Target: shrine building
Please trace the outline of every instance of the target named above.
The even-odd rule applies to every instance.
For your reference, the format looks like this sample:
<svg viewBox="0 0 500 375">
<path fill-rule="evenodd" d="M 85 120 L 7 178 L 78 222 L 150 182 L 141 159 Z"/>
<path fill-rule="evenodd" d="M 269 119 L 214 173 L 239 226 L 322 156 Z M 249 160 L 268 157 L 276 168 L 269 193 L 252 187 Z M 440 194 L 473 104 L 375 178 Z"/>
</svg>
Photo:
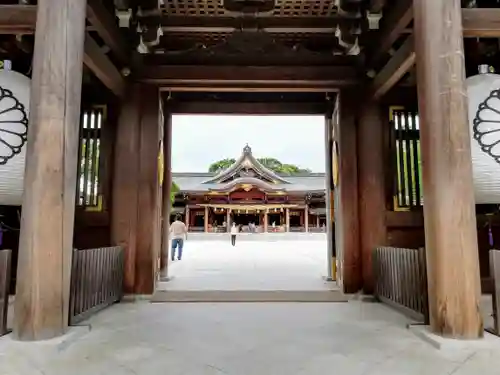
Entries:
<svg viewBox="0 0 500 375">
<path fill-rule="evenodd" d="M 326 208 L 325 204 L 326 182 L 326 173 L 304 173 L 300 175 L 280 175 L 265 167 L 253 156 L 251 148 L 247 145 L 243 149 L 241 156 L 228 168 L 217 173 L 172 173 L 172 179 L 179 189 L 171 214 L 173 216 L 180 214 L 191 232 L 227 232 L 233 222 L 240 226 L 243 232 L 253 232 L 251 224 L 255 224 L 255 233 L 280 232 L 326 232 Z"/>
</svg>

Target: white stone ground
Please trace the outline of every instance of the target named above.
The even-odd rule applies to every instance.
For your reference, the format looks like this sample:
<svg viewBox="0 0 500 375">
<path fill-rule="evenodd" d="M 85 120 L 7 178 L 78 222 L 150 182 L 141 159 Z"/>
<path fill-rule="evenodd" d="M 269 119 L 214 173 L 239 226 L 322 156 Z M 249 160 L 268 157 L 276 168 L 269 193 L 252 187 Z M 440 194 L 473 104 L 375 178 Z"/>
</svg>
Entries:
<svg viewBox="0 0 500 375">
<path fill-rule="evenodd" d="M 95 316 L 86 323 L 91 329 L 80 327 L 65 341 L 30 344 L 14 342 L 8 337 L 0 339 L 0 375 L 120 375 L 124 374 L 215 375 L 422 375 L 492 375 L 500 373 L 500 343 L 488 341 L 487 345 L 436 350 L 406 329 L 407 319 L 381 304 L 352 301 L 348 303 L 235 303 L 153 304 L 143 302 L 118 304 Z M 172 267 L 173 285 L 178 282 L 195 289 L 200 289 L 195 280 L 217 287 L 229 288 L 226 282 L 230 280 L 232 288 L 261 286 L 269 288 L 281 286 L 285 276 L 294 278 L 294 288 L 302 281 L 324 288 L 321 278 L 326 272 L 321 243 L 284 243 L 243 245 L 236 248 L 240 255 L 229 255 L 223 244 L 192 243 L 186 245 L 186 258 Z M 227 255 L 222 259 L 212 256 L 221 252 Z M 235 276 L 243 276 L 243 281 L 236 281 Z"/>
<path fill-rule="evenodd" d="M 335 286 L 325 281 L 327 274 L 327 264 L 326 241 L 317 240 L 309 241 L 283 241 L 277 242 L 243 241 L 237 240 L 236 247 L 231 246 L 228 237 L 226 241 L 186 241 L 182 260 L 171 262 L 169 268 L 169 276 L 171 280 L 167 283 L 160 283 L 159 289 L 184 290 L 291 290 L 313 290 L 330 288 Z"/>
</svg>

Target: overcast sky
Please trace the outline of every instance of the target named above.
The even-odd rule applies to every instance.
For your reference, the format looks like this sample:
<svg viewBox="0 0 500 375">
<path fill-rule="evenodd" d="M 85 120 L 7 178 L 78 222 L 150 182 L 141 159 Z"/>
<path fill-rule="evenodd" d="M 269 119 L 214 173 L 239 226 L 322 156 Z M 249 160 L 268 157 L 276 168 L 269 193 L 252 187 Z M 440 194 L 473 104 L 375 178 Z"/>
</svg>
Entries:
<svg viewBox="0 0 500 375">
<path fill-rule="evenodd" d="M 274 157 L 283 163 L 294 164 L 302 168 L 308 168 L 315 172 L 325 172 L 324 147 L 324 117 L 320 116 L 233 116 L 177 115 L 173 117 L 172 172 L 207 172 L 210 164 L 218 160 L 226 158 L 238 158 L 241 154 L 244 146 L 248 143 L 255 157 Z"/>
</svg>

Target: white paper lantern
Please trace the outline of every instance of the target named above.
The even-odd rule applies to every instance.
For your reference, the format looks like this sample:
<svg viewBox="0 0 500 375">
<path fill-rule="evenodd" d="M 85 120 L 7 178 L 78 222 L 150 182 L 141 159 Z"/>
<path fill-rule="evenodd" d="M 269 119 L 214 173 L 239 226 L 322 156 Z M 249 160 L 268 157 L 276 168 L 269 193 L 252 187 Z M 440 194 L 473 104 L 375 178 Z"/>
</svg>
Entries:
<svg viewBox="0 0 500 375">
<path fill-rule="evenodd" d="M 8 70 L 0 70 L 0 205 L 22 205 L 22 199 L 25 163 L 26 146 L 29 111 L 30 89 L 30 79 L 22 74 Z"/>
</svg>

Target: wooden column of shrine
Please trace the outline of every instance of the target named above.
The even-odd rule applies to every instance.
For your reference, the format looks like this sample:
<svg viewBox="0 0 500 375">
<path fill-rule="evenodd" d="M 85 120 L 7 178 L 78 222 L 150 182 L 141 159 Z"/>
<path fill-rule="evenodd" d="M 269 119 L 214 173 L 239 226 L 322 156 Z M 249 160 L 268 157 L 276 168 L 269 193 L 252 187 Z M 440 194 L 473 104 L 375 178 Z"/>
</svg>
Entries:
<svg viewBox="0 0 500 375">
<path fill-rule="evenodd" d="M 418 93 L 422 157 L 426 248 L 431 330 L 436 333 L 449 337 L 473 339 L 483 336 L 482 318 L 479 307 L 480 293 L 480 283 L 474 195 L 473 191 L 472 168 L 465 79 L 461 8 L 461 0 L 420 0 L 414 2 L 414 32 L 417 61 Z"/>
<path fill-rule="evenodd" d="M 373 250 L 378 246 L 386 245 L 387 235 L 385 221 L 385 185 L 384 162 L 384 127 L 389 125 L 384 118 L 381 109 L 375 101 L 364 103 L 358 123 L 357 141 L 358 161 L 359 214 L 359 233 L 362 262 L 362 269 L 363 289 L 365 293 L 372 293 L 374 286 L 372 258 Z"/>
<path fill-rule="evenodd" d="M 206 206 L 204 212 L 204 232 L 207 233 L 208 233 L 209 229 L 209 210 L 208 206 Z"/>
<path fill-rule="evenodd" d="M 77 174 L 81 91 L 86 2 L 75 2 L 71 0 L 38 0 L 30 112 L 24 186 L 23 207 L 20 238 L 14 323 L 14 336 L 20 340 L 45 340 L 64 334 L 68 324 L 69 296 Z"/>
<path fill-rule="evenodd" d="M 264 219 L 263 232 L 266 233 L 268 232 L 269 220 L 269 213 L 267 208 L 264 213 Z"/>
<path fill-rule="evenodd" d="M 304 210 L 304 218 L 305 224 L 304 222 L 305 232 L 308 233 L 309 231 L 309 207 L 307 204 Z"/>
<path fill-rule="evenodd" d="M 341 91 L 339 102 L 339 121 L 335 136 L 338 143 L 338 182 L 337 190 L 338 204 L 336 204 L 336 225 L 335 232 L 336 236 L 337 256 L 340 259 L 342 286 L 345 293 L 357 293 L 362 287 L 362 260 L 360 251 L 359 234 L 358 208 L 357 143 L 356 115 L 359 105 L 356 93 L 349 91 Z"/>
<path fill-rule="evenodd" d="M 157 87 L 140 84 L 134 84 L 129 89 L 130 93 L 122 104 L 122 110 L 118 125 L 115 147 L 115 165 L 113 187 L 113 203 L 111 217 L 111 236 L 113 244 L 123 246 L 125 250 L 125 262 L 124 289 L 125 293 L 148 294 L 153 293 L 155 278 L 155 262 L 160 253 L 161 235 L 160 231 L 154 228 L 160 228 L 157 222 L 161 205 L 157 191 L 159 187 L 158 154 L 161 136 L 160 132 L 159 109 L 159 93 Z"/>
<path fill-rule="evenodd" d="M 285 217 L 286 232 L 289 232 L 290 230 L 290 209 L 288 208 L 285 209 L 285 213 L 286 219 Z"/>
</svg>

